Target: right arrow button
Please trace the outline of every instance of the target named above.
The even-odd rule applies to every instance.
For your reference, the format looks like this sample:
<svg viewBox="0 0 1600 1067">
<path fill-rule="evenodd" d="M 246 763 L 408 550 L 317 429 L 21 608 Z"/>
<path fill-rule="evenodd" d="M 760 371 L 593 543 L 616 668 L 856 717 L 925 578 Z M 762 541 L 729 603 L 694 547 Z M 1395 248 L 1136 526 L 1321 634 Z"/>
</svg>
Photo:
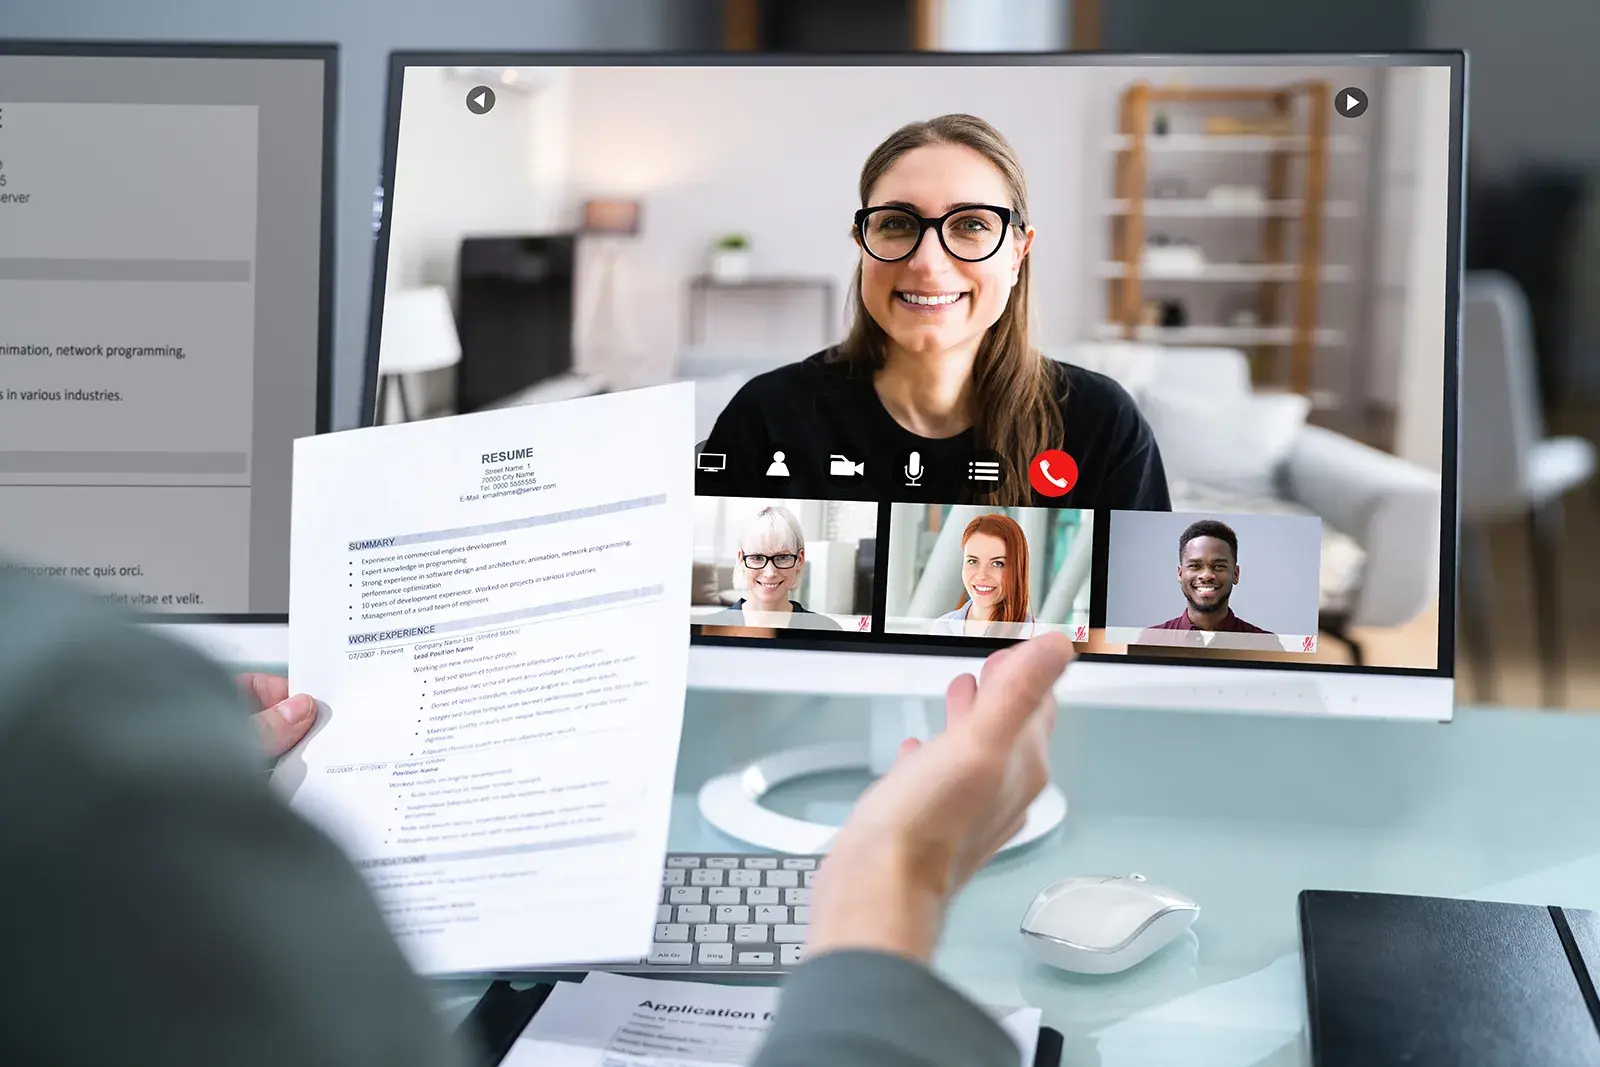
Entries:
<svg viewBox="0 0 1600 1067">
<path fill-rule="evenodd" d="M 1351 118 L 1358 118 L 1366 111 L 1369 102 L 1366 93 L 1359 88 L 1348 87 L 1340 90 L 1336 95 L 1334 101 L 1336 110 L 1342 117 Z"/>
</svg>

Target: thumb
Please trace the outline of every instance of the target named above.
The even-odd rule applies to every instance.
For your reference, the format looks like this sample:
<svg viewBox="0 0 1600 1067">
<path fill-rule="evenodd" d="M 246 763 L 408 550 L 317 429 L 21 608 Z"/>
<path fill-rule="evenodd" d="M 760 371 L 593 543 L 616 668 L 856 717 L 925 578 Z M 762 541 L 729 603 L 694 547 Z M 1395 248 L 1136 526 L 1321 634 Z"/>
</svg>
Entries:
<svg viewBox="0 0 1600 1067">
<path fill-rule="evenodd" d="M 269 708 L 254 714 L 252 718 L 266 755 L 275 760 L 294 747 L 309 731 L 316 719 L 316 703 L 310 695 L 300 694 L 288 698 Z"/>
</svg>

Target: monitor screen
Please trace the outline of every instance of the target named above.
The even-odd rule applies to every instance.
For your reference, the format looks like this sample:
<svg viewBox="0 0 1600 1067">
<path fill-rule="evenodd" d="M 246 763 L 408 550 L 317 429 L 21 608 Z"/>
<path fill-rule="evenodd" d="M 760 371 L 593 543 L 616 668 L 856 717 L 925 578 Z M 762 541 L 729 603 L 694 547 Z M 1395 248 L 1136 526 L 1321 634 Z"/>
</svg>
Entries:
<svg viewBox="0 0 1600 1067">
<path fill-rule="evenodd" d="M 463 344 L 457 382 L 475 383 L 468 406 L 452 408 L 451 381 L 436 382 L 435 410 L 456 410 L 686 379 L 697 385 L 696 525 L 687 624 L 699 645 L 973 656 L 1046 630 L 1068 633 L 1087 659 L 1451 676 L 1452 664 L 1462 65 L 1460 55 L 1178 57 L 926 54 L 893 57 L 396 55 L 369 363 L 403 340 L 381 329 L 385 296 L 435 285 L 451 290 Z M 571 240 L 571 269 L 547 270 L 545 247 Z"/>
<path fill-rule="evenodd" d="M 288 609 L 292 441 L 328 429 L 331 340 L 331 148 L 334 48 L 0 43 L 0 555 L 4 565 L 88 585 L 98 597 L 157 619 L 281 619 Z"/>
</svg>

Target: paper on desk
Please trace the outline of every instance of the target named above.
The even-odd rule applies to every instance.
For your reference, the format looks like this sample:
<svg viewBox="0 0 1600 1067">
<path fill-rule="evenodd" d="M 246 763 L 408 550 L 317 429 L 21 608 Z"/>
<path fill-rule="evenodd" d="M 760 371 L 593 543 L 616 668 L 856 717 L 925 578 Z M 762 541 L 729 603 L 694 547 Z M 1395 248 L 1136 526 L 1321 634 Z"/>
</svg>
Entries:
<svg viewBox="0 0 1600 1067">
<path fill-rule="evenodd" d="M 559 983 L 502 1062 L 502 1067 L 741 1067 L 753 1059 L 776 1013 L 781 990 L 772 986 L 729 986 L 710 983 L 635 978 L 606 972 L 590 972 L 582 983 Z M 1020 1067 L 1033 1067 L 1041 1013 L 1036 1007 L 1009 1012 L 991 1009 L 1019 1046 Z"/>
<path fill-rule="evenodd" d="M 273 775 L 294 806 L 325 828 L 364 871 L 413 966 L 425 973 L 478 972 L 641 958 L 648 952 L 665 849 L 686 682 L 692 513 L 693 386 L 670 386 L 299 439 L 295 442 L 290 607 L 290 681 L 323 703 L 313 734 Z"/>
</svg>

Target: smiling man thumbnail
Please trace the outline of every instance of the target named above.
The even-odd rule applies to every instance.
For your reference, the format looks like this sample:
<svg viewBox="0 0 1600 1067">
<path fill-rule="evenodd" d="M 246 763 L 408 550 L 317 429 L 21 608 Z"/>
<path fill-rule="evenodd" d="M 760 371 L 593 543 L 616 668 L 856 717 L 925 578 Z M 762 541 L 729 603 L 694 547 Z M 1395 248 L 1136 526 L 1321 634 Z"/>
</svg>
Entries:
<svg viewBox="0 0 1600 1067">
<path fill-rule="evenodd" d="M 1179 539 L 1178 585 L 1186 601 L 1186 609 L 1175 618 L 1153 626 L 1151 630 L 1196 630 L 1216 632 L 1266 634 L 1271 633 L 1238 617 L 1228 605 L 1234 588 L 1239 583 L 1238 540 L 1233 529 L 1222 521 L 1206 519 L 1194 522 L 1184 529 Z"/>
</svg>

